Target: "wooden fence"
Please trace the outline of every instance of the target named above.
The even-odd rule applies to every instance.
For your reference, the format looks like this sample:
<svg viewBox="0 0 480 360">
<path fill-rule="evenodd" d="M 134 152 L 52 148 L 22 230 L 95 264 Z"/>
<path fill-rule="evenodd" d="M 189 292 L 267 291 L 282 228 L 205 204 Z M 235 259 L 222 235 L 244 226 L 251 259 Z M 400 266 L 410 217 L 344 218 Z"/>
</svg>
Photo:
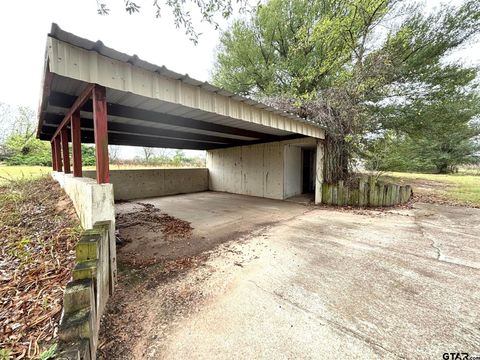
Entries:
<svg viewBox="0 0 480 360">
<path fill-rule="evenodd" d="M 362 178 L 358 180 L 357 184 L 348 186 L 341 180 L 336 184 L 330 184 L 324 183 L 322 186 L 322 203 L 329 205 L 368 207 L 384 207 L 407 203 L 410 199 L 412 194 L 412 189 L 410 185 L 400 185 L 382 182 L 377 180 L 372 176 L 367 179 Z"/>
</svg>

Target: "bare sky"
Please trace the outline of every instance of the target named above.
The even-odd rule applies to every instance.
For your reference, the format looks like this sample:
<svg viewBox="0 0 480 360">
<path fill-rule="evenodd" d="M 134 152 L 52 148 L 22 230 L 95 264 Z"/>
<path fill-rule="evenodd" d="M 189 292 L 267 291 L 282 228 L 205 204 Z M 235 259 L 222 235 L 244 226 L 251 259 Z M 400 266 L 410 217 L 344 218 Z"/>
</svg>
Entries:
<svg viewBox="0 0 480 360">
<path fill-rule="evenodd" d="M 36 109 L 38 105 L 46 39 L 52 22 L 56 22 L 62 29 L 94 41 L 102 40 L 105 45 L 128 54 L 137 54 L 140 58 L 158 65 L 164 65 L 175 72 L 188 73 L 191 77 L 208 81 L 214 58 L 214 51 L 218 43 L 219 32 L 209 25 L 197 23 L 196 27 L 202 34 L 198 45 L 194 46 L 181 29 L 175 29 L 169 9 L 165 8 L 162 18 L 156 20 L 150 0 L 137 0 L 142 5 L 141 14 L 128 15 L 123 9 L 123 0 L 107 0 L 112 13 L 108 16 L 97 16 L 95 0 L 25 0 L 23 1 L 11 1 L 0 11 L 0 31 L 2 51 L 0 57 L 0 102 L 16 105 L 27 105 Z M 480 64 L 480 42 L 477 41 L 456 54 L 455 58 L 470 64 Z M 431 10 L 443 1 L 437 0 L 426 0 L 427 8 Z M 448 1 L 459 4 L 460 0 Z"/>
</svg>

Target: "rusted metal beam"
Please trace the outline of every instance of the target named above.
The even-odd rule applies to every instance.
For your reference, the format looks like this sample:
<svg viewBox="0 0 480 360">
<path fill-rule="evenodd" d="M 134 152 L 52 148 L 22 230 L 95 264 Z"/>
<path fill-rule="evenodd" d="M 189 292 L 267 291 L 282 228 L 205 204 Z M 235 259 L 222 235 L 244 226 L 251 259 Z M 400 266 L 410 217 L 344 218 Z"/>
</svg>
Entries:
<svg viewBox="0 0 480 360">
<path fill-rule="evenodd" d="M 71 173 L 70 166 L 69 150 L 68 143 L 69 143 L 68 136 L 68 131 L 66 126 L 64 126 L 61 131 L 60 135 L 62 150 L 63 161 L 64 171 L 65 174 Z"/>
<path fill-rule="evenodd" d="M 92 95 L 92 92 L 96 85 L 94 84 L 88 84 L 84 90 L 82 92 L 76 99 L 66 114 L 62 122 L 61 122 L 53 136 L 54 139 L 60 132 L 63 127 L 69 122 L 71 117 L 74 112 L 80 110 L 81 107 L 89 100 Z"/>
<path fill-rule="evenodd" d="M 62 171 L 62 167 L 61 148 L 61 144 L 60 137 L 58 136 L 54 138 L 55 158 L 56 167 L 56 171 L 60 172 Z"/>
<path fill-rule="evenodd" d="M 97 183 L 101 184 L 104 183 L 109 183 L 109 168 L 108 145 L 107 114 L 106 91 L 105 87 L 97 85 L 95 85 L 93 89 L 93 107 L 94 129 L 95 146 L 96 156 L 96 171 Z"/>
<path fill-rule="evenodd" d="M 55 152 L 55 146 L 53 142 L 51 144 L 51 151 L 52 163 L 52 167 L 53 171 L 57 171 L 56 159 Z"/>
<path fill-rule="evenodd" d="M 72 114 L 71 123 L 71 134 L 72 146 L 73 168 L 73 177 L 82 177 L 82 164 L 81 141 L 80 115 L 79 110 L 78 110 Z"/>
</svg>

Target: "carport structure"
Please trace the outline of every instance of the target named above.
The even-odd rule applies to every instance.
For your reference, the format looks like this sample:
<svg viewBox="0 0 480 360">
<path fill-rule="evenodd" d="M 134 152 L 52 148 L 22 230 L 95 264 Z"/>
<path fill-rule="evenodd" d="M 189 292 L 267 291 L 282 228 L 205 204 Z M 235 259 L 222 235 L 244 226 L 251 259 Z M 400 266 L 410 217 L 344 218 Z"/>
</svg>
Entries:
<svg viewBox="0 0 480 360">
<path fill-rule="evenodd" d="M 54 24 L 47 39 L 44 76 L 39 114 L 38 138 L 51 141 L 53 171 L 70 173 L 69 142 L 72 146 L 73 177 L 82 177 L 81 143 L 94 143 L 96 150 L 96 179 L 99 184 L 110 182 L 108 159 L 108 144 L 183 149 L 207 150 L 207 165 L 210 174 L 209 189 L 282 199 L 299 193 L 302 181 L 312 180 L 316 203 L 321 202 L 321 194 L 324 129 L 317 124 L 216 87 L 144 61 L 135 55 L 130 56 L 104 46 L 100 41 L 94 42 L 66 32 Z M 261 182 L 262 191 L 254 189 Z M 235 181 L 242 185 L 234 186 Z"/>
</svg>

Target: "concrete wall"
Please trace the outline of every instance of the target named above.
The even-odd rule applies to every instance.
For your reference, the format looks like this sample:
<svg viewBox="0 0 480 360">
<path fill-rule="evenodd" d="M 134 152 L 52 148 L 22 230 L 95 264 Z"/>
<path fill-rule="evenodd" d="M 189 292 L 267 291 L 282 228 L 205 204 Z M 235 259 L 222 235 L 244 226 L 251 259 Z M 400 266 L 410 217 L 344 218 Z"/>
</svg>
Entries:
<svg viewBox="0 0 480 360">
<path fill-rule="evenodd" d="M 80 178 L 76 178 L 69 174 L 65 174 L 62 172 L 53 172 L 52 175 L 54 179 L 58 181 L 60 185 L 71 199 L 75 208 L 76 212 L 79 217 L 81 224 L 84 229 L 92 229 L 94 224 L 111 221 L 115 222 L 115 213 L 113 192 L 113 188 L 112 184 L 97 184 L 95 180 L 86 177 Z"/>
<path fill-rule="evenodd" d="M 110 171 L 110 182 L 113 186 L 114 196 L 115 200 L 126 200 L 160 196 L 197 192 L 208 190 L 208 169 L 204 168 L 174 168 L 170 169 L 147 169 L 113 170 Z M 95 177 L 95 171 L 84 171 L 83 176 L 94 179 Z"/>
<path fill-rule="evenodd" d="M 302 193 L 302 150 L 299 146 L 289 145 L 285 145 L 285 156 L 284 160 L 285 164 L 284 169 L 284 198 L 288 198 Z"/>
<path fill-rule="evenodd" d="M 270 143 L 266 144 L 262 144 L 213 150 L 207 152 L 207 167 L 209 171 L 209 189 L 211 190 L 278 199 L 283 199 L 283 144 L 279 143 Z"/>
<path fill-rule="evenodd" d="M 301 192 L 301 150 L 299 146 L 316 146 L 317 140 L 310 137 L 285 141 L 212 150 L 207 151 L 207 166 L 209 173 L 209 190 L 219 191 L 277 199 L 286 199 L 285 186 L 285 164 L 286 152 L 291 156 L 290 161 L 298 163 L 298 169 L 299 179 L 290 179 L 290 187 L 289 192 L 296 193 Z M 292 148 L 285 151 L 285 147 Z M 294 171 L 292 167 L 292 177 Z"/>
</svg>

